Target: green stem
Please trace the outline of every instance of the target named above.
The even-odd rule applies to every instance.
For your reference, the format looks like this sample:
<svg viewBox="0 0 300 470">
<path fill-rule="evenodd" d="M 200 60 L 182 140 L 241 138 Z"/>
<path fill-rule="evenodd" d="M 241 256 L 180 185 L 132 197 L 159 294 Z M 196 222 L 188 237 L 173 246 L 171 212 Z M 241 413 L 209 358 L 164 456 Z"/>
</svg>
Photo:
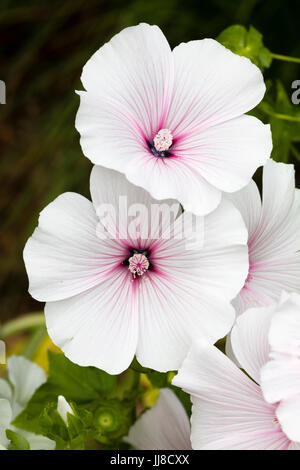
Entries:
<svg viewBox="0 0 300 470">
<path fill-rule="evenodd" d="M 4 325 L 0 327 L 0 338 L 5 338 L 14 334 L 24 331 L 36 328 L 45 325 L 45 318 L 43 312 L 39 312 L 35 313 L 31 313 L 15 319 L 8 322 Z"/>
<path fill-rule="evenodd" d="M 278 119 L 283 120 L 295 122 L 300 122 L 300 116 L 294 116 L 286 114 L 280 113 L 275 112 L 268 109 L 268 107 L 263 104 L 265 103 L 260 103 L 258 106 L 263 112 L 269 115 Z"/>
<path fill-rule="evenodd" d="M 271 53 L 272 58 L 279 60 L 285 61 L 289 62 L 300 63 L 300 58 L 292 57 L 279 54 Z"/>
</svg>

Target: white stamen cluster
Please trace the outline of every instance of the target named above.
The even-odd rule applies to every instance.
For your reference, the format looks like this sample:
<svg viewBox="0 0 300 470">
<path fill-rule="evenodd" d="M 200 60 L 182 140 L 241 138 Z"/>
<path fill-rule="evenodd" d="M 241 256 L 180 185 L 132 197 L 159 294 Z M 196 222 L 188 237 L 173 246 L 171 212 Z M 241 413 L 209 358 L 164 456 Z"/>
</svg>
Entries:
<svg viewBox="0 0 300 470">
<path fill-rule="evenodd" d="M 168 150 L 171 146 L 173 141 L 173 136 L 170 130 L 168 129 L 161 129 L 156 135 L 153 140 L 155 148 L 159 152 Z"/>
</svg>

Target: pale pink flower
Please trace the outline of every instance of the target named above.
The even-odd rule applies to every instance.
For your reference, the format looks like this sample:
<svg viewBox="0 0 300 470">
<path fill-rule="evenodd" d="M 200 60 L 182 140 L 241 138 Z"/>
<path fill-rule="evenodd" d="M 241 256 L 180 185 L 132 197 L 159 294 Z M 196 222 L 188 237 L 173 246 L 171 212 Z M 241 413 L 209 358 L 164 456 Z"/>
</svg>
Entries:
<svg viewBox="0 0 300 470">
<path fill-rule="evenodd" d="M 193 405 L 191 423 L 191 440 L 193 449 L 276 450 L 300 450 L 300 423 L 299 408 L 300 386 L 299 376 L 300 314 L 300 298 L 291 297 L 282 299 L 278 305 L 250 309 L 239 316 L 231 334 L 232 348 L 237 361 L 250 377 L 244 373 L 226 356 L 220 350 L 204 341 L 197 343 L 193 346 L 177 376 L 173 379 L 173 383 L 191 394 Z M 274 352 L 282 354 L 282 358 L 274 360 Z"/>
<path fill-rule="evenodd" d="M 242 287 L 248 271 L 247 232 L 240 213 L 230 201 L 223 200 L 217 209 L 202 220 L 203 232 L 200 243 L 188 248 L 190 233 L 180 233 L 182 224 L 190 214 L 184 213 L 180 215 L 179 204 L 175 203 L 176 211 L 179 215 L 171 227 L 168 217 L 155 217 L 164 205 L 171 206 L 175 201 L 156 202 L 144 189 L 132 185 L 120 173 L 100 167 L 93 167 L 90 186 L 92 202 L 75 193 L 64 193 L 41 212 L 38 227 L 27 243 L 24 252 L 24 258 L 29 280 L 29 290 L 34 298 L 47 302 L 45 310 L 48 332 L 55 344 L 59 346 L 70 360 L 83 366 L 95 366 L 114 374 L 125 370 L 130 364 L 135 354 L 140 364 L 162 371 L 173 370 L 178 368 L 185 356 L 193 339 L 201 334 L 213 343 L 228 333 L 235 319 L 234 309 L 230 303 Z M 100 221 L 104 220 L 99 211 L 107 203 L 112 204 L 118 216 L 115 238 L 101 238 Z M 119 207 L 120 199 L 127 197 L 128 207 L 138 202 L 154 213 L 147 232 L 148 215 L 134 224 Z M 106 223 L 113 229 L 114 221 L 105 216 Z"/>
<path fill-rule="evenodd" d="M 282 290 L 300 293 L 300 191 L 295 188 L 295 177 L 294 166 L 269 160 L 263 170 L 263 195 L 262 202 L 257 186 L 253 180 L 245 189 L 230 196 L 230 199 L 240 211 L 246 224 L 249 234 L 248 242 L 249 252 L 249 273 L 243 288 L 233 303 L 239 313 L 250 307 L 265 306 L 279 300 Z"/>
<path fill-rule="evenodd" d="M 154 406 L 142 414 L 131 428 L 129 434 L 124 440 L 132 445 L 138 450 L 191 450 L 190 433 L 190 423 L 188 417 L 184 408 L 180 401 L 172 390 L 166 388 L 160 390 L 158 399 Z"/>
<path fill-rule="evenodd" d="M 141 24 L 123 30 L 97 51 L 84 66 L 81 80 L 86 91 L 80 91 L 80 105 L 76 120 L 76 126 L 81 135 L 81 145 L 84 153 L 92 162 L 124 173 L 130 182 L 143 187 L 157 199 L 173 198 L 179 200 L 185 209 L 200 215 L 207 214 L 219 205 L 222 192 L 234 192 L 246 186 L 257 168 L 265 163 L 270 154 L 272 146 L 270 127 L 252 116 L 244 114 L 260 102 L 265 92 L 263 77 L 260 71 L 249 59 L 236 55 L 214 40 L 206 39 L 182 43 L 172 51 L 164 35 L 158 27 Z"/>
<path fill-rule="evenodd" d="M 282 427 L 291 439 L 300 443 L 300 296 L 296 294 L 284 294 L 280 303 L 273 316 L 268 336 L 270 347 L 269 361 L 263 367 L 261 371 L 261 385 L 265 399 L 269 402 L 276 405 L 276 416 Z"/>
</svg>

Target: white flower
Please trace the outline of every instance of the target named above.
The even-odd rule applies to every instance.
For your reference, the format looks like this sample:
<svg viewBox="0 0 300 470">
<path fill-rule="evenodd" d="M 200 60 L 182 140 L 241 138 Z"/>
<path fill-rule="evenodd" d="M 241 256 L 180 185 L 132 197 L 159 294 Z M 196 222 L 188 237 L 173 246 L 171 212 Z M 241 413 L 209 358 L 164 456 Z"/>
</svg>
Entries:
<svg viewBox="0 0 300 470">
<path fill-rule="evenodd" d="M 181 387 L 191 395 L 193 404 L 191 424 L 191 440 L 193 449 L 300 450 L 300 302 L 300 296 L 285 294 L 278 304 L 267 307 L 249 309 L 239 316 L 231 334 L 231 344 L 236 360 L 249 376 L 245 374 L 227 357 L 215 347 L 202 341 L 193 346 L 173 382 L 177 386 Z"/>
<path fill-rule="evenodd" d="M 112 374 L 117 374 L 128 368 L 135 354 L 141 365 L 162 371 L 174 370 L 178 368 L 185 356 L 193 339 L 201 334 L 213 343 L 228 333 L 235 319 L 234 309 L 230 303 L 242 287 L 248 271 L 247 234 L 241 215 L 231 202 L 224 200 L 215 211 L 200 221 L 201 243 L 188 250 L 189 231 L 182 233 L 181 227 L 191 214 L 183 213 L 172 223 L 166 218 L 152 217 L 148 228 L 148 214 L 158 215 L 163 207 L 173 207 L 174 201 L 156 202 L 144 189 L 131 185 L 121 173 L 95 166 L 91 175 L 91 190 L 92 202 L 75 193 L 64 193 L 42 211 L 39 220 L 39 226 L 26 244 L 24 256 L 32 296 L 41 301 L 46 301 L 45 313 L 48 332 L 54 343 L 61 348 L 70 360 L 82 366 L 96 366 Z M 119 237 L 106 239 L 99 237 L 100 219 L 97 214 L 104 203 L 110 203 L 120 217 L 117 221 L 109 220 Z M 147 211 L 145 217 L 141 213 L 141 223 L 119 210 L 119 198 L 127 198 L 128 207 L 135 203 L 142 204 Z M 133 256 L 137 252 L 143 255 L 141 259 Z M 176 214 L 180 207 L 176 204 Z"/>
<path fill-rule="evenodd" d="M 172 390 L 168 389 L 161 389 L 159 393 L 158 399 L 154 406 L 142 414 L 131 428 L 128 436 L 124 440 L 132 445 L 138 450 L 187 450 L 191 449 L 190 434 L 190 425 L 188 417 L 180 401 Z"/>
<path fill-rule="evenodd" d="M 262 202 L 257 187 L 253 180 L 244 190 L 232 195 L 230 199 L 241 212 L 249 232 L 248 244 L 249 252 L 249 274 L 242 290 L 234 301 L 234 305 L 239 313 L 250 307 L 265 306 L 279 300 L 282 290 L 300 293 L 300 190 L 295 188 L 295 177 L 294 166 L 269 160 L 266 164 L 263 171 L 263 198 Z"/>
<path fill-rule="evenodd" d="M 205 215 L 217 207 L 221 200 L 222 192 L 235 192 L 246 186 L 257 168 L 265 163 L 270 154 L 272 146 L 270 127 L 252 116 L 244 114 L 260 102 L 265 92 L 263 77 L 260 71 L 249 59 L 236 55 L 211 38 L 181 44 L 172 51 L 159 27 L 141 24 L 123 30 L 97 51 L 84 66 L 81 80 L 86 91 L 79 92 L 81 100 L 76 122 L 76 126 L 81 135 L 81 145 L 84 153 L 92 162 L 124 173 L 129 181 L 146 189 L 156 199 L 174 198 L 180 201 L 185 209 L 200 215 Z"/>
<path fill-rule="evenodd" d="M 15 427 L 10 424 L 13 420 L 26 406 L 28 402 L 36 390 L 46 381 L 46 377 L 44 371 L 34 363 L 21 356 L 12 356 L 7 360 L 8 377 L 9 381 L 0 378 L 0 449 L 7 448 L 9 444 L 5 431 L 10 429 L 26 438 L 30 446 L 30 450 L 53 450 L 55 447 L 55 442 L 46 437 L 34 434 Z"/>
<path fill-rule="evenodd" d="M 300 295 L 284 293 L 278 306 L 275 310 L 269 331 L 268 338 L 270 348 L 269 357 L 269 361 L 261 368 L 261 386 L 266 401 L 276 405 L 276 416 L 282 427 L 291 440 L 296 441 L 300 443 Z"/>
</svg>

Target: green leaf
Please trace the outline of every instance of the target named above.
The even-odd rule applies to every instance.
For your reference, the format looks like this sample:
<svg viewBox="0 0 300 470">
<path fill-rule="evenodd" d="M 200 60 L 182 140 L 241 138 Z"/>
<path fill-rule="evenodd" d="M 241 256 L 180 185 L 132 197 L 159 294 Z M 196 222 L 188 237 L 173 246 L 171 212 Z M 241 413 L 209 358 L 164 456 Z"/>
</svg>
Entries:
<svg viewBox="0 0 300 470">
<path fill-rule="evenodd" d="M 175 386 L 171 383 L 173 378 L 177 372 L 175 371 L 171 371 L 164 373 L 156 371 L 152 369 L 147 368 L 143 368 L 139 363 L 135 357 L 130 367 L 134 370 L 146 374 L 152 385 L 156 388 L 168 388 L 172 389 L 179 399 L 183 405 L 189 417 L 191 416 L 191 408 L 192 404 L 191 403 L 190 396 L 182 390 Z"/>
<path fill-rule="evenodd" d="M 146 368 L 140 365 L 136 358 L 135 356 L 130 366 L 130 370 L 131 369 L 139 373 L 142 373 L 147 374 L 148 372 L 152 370 L 153 369 Z"/>
<path fill-rule="evenodd" d="M 270 122 L 272 134 L 273 144 L 272 158 L 277 161 L 288 163 L 293 157 L 297 158 L 297 150 L 292 144 L 300 141 L 300 113 L 297 107 L 292 104 L 288 95 L 282 83 L 278 79 L 275 84 L 267 89 L 268 91 L 263 101 L 258 106 L 255 111 L 257 111 L 264 114 Z M 258 113 L 256 117 L 260 117 Z"/>
<path fill-rule="evenodd" d="M 128 369 L 127 371 L 121 374 L 118 378 L 118 385 L 115 389 L 111 396 L 113 398 L 117 398 L 121 400 L 128 398 L 136 399 L 138 393 L 140 374 L 136 372 L 136 371 L 132 369 Z"/>
<path fill-rule="evenodd" d="M 272 133 L 273 144 L 273 148 L 271 156 L 275 161 L 281 162 L 288 163 L 290 158 L 289 159 L 290 150 L 292 142 L 292 137 L 291 126 L 283 121 L 275 118 L 271 117 L 270 121 Z"/>
<path fill-rule="evenodd" d="M 85 450 L 85 444 L 83 436 L 78 435 L 76 438 L 70 440 L 69 445 L 68 443 L 68 448 L 71 450 Z"/>
<path fill-rule="evenodd" d="M 117 377 L 109 375 L 105 372 L 93 367 L 81 367 L 71 362 L 62 354 L 49 353 L 49 380 L 37 390 L 23 411 L 14 421 L 14 425 L 23 429 L 40 434 L 45 433 L 45 426 L 42 425 L 40 417 L 43 413 L 47 404 L 49 404 L 56 408 L 58 395 L 62 395 L 69 401 L 79 404 L 87 403 L 97 399 L 102 399 L 111 395 L 117 383 Z"/>
<path fill-rule="evenodd" d="M 128 434 L 129 429 L 136 418 L 135 414 L 137 397 L 141 392 L 139 388 L 139 374 L 132 370 L 128 370 L 119 377 L 110 375 L 94 367 L 81 367 L 73 363 L 61 354 L 49 353 L 49 380 L 37 390 L 23 411 L 14 421 L 14 425 L 32 432 L 46 436 L 56 442 L 56 448 L 60 450 L 67 449 L 84 449 L 86 445 L 99 447 L 114 448 L 124 435 Z M 59 395 L 63 395 L 70 405 L 75 414 L 67 414 L 67 425 L 57 411 L 57 399 Z"/>
<path fill-rule="evenodd" d="M 137 372 L 141 373 L 146 374 L 148 378 L 154 387 L 160 388 L 167 387 L 170 383 L 172 378 L 171 375 L 174 376 L 174 372 L 170 371 L 165 373 L 159 372 L 155 370 L 141 366 L 135 357 L 130 366 L 131 369 Z"/>
<path fill-rule="evenodd" d="M 73 363 L 62 354 L 49 353 L 49 383 L 57 388 L 61 391 L 60 394 L 64 396 L 67 401 L 73 401 L 77 403 L 81 403 L 95 399 L 100 396 L 108 396 L 113 390 L 117 382 L 117 377 L 110 375 L 103 371 L 94 367 L 82 367 Z"/>
<path fill-rule="evenodd" d="M 152 370 L 147 373 L 147 376 L 150 381 L 154 387 L 159 388 L 164 388 L 170 386 L 169 373 L 163 373 L 156 371 Z"/>
<path fill-rule="evenodd" d="M 262 34 L 252 26 L 250 26 L 249 31 L 242 25 L 234 25 L 223 30 L 217 38 L 218 41 L 233 52 L 237 54 L 248 58 L 263 71 L 266 68 L 270 67 L 272 60 L 271 52 L 264 46 Z"/>
<path fill-rule="evenodd" d="M 7 438 L 11 441 L 9 446 L 9 450 L 30 450 L 30 446 L 26 438 L 22 436 L 11 430 L 7 430 L 6 433 Z"/>
<path fill-rule="evenodd" d="M 84 428 L 83 421 L 76 415 L 70 414 L 72 413 L 67 413 L 67 428 L 71 439 L 74 439 L 83 432 Z M 75 404 L 74 407 L 75 409 Z"/>
<path fill-rule="evenodd" d="M 70 438 L 67 426 L 66 425 L 57 411 L 56 403 L 46 404 L 46 405 L 41 413 L 38 417 L 39 430 L 39 434 L 45 435 L 56 442 L 56 450 L 62 450 L 68 447 L 68 443 Z"/>
</svg>

